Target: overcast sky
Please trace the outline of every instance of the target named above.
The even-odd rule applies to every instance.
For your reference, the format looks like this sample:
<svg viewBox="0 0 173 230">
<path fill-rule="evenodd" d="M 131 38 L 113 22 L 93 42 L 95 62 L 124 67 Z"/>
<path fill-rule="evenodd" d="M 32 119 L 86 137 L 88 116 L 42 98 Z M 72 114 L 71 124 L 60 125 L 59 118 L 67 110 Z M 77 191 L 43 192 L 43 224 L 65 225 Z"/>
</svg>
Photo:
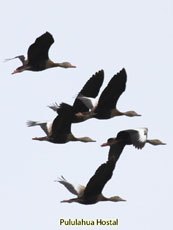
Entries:
<svg viewBox="0 0 173 230">
<path fill-rule="evenodd" d="M 172 96 L 173 70 L 172 66 L 173 54 L 173 31 L 172 27 L 173 17 L 173 4 L 171 0 L 153 0 L 139 1 L 135 0 L 83 1 L 76 0 L 36 1 L 31 0 L 27 2 L 19 0 L 12 1 L 6 0 L 1 5 L 0 13 L 1 27 L 0 59 L 1 77 L 0 91 L 1 109 L 1 140 L 0 179 L 1 183 L 0 194 L 0 209 L 2 209 L 0 227 L 4 230 L 38 230 L 76 229 L 76 227 L 70 228 L 59 227 L 59 219 L 80 218 L 91 220 L 98 218 L 107 219 L 119 219 L 117 230 L 134 229 L 132 230 L 171 229 L 172 223 L 172 196 L 173 192 L 172 167 L 173 158 L 172 153 Z M 87 136 L 96 139 L 97 143 L 69 143 L 62 145 L 32 141 L 32 137 L 45 135 L 39 127 L 27 128 L 26 120 L 52 120 L 57 115 L 46 106 L 55 102 L 59 103 L 64 102 L 72 104 L 77 94 L 86 82 L 96 71 L 104 69 L 105 75 L 102 91 L 113 75 L 120 71 L 124 66 L 128 77 L 126 91 L 120 98 L 117 106 L 120 111 L 134 110 L 142 115 L 142 117 L 119 117 L 107 120 L 100 120 L 92 119 L 82 123 L 72 125 L 72 131 L 76 137 Z M 156 146 L 146 145 L 143 150 L 137 150 L 130 145 L 125 148 L 118 162 L 112 178 L 104 188 L 103 193 L 106 197 L 117 195 L 127 200 L 127 202 L 101 202 L 95 205 L 65 204 L 59 202 L 63 200 L 75 197 L 67 191 L 64 186 L 53 181 L 62 175 L 70 182 L 86 185 L 88 181 L 100 165 L 106 161 L 109 149 L 100 147 L 109 137 L 113 137 L 121 130 L 146 126 L 149 130 L 148 138 L 152 139 L 156 138 L 166 142 L 167 146 Z M 33 43 L 35 39 L 48 30 L 53 35 L 55 42 L 50 49 L 49 55 L 52 60 L 59 62 L 68 61 L 77 66 L 77 69 L 69 69 L 55 68 L 40 72 L 27 72 L 11 75 L 14 70 L 22 64 L 17 59 L 4 63 L 4 59 L 27 53 L 28 46 Z M 114 229 L 116 228 L 95 227 L 93 229 Z M 78 227 L 79 230 L 92 229 L 85 227 Z"/>
</svg>

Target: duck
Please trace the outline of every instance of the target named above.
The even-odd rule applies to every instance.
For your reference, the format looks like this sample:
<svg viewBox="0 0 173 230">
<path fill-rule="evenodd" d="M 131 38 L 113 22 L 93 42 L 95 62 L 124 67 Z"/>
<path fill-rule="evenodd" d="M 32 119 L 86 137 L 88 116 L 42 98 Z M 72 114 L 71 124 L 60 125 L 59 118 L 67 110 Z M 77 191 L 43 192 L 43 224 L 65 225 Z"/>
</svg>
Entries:
<svg viewBox="0 0 173 230">
<path fill-rule="evenodd" d="M 109 154 L 108 155 L 108 159 L 112 157 L 113 156 L 115 156 L 118 161 L 118 159 L 123 150 L 126 145 L 132 145 L 136 148 L 138 149 L 142 149 L 145 145 L 147 143 L 148 143 L 155 146 L 160 145 L 165 145 L 167 144 L 163 142 L 158 139 L 147 139 L 148 133 L 148 128 L 139 128 L 135 129 L 131 129 L 120 131 L 115 138 L 109 138 L 105 144 L 104 142 L 101 146 L 103 147 L 108 146 L 110 146 Z"/>
<path fill-rule="evenodd" d="M 78 123 L 84 121 L 83 117 L 77 116 L 74 114 L 80 113 L 84 113 L 89 112 L 89 108 L 80 100 L 77 99 L 82 95 L 82 96 L 96 98 L 99 92 L 104 80 L 104 70 L 99 70 L 93 74 L 85 84 L 77 95 L 72 106 L 71 105 L 73 112 L 73 116 L 72 123 Z M 51 109 L 56 112 L 58 111 L 59 107 L 59 105 L 55 102 L 54 104 L 47 106 Z"/>
<path fill-rule="evenodd" d="M 104 163 L 97 169 L 95 173 L 90 179 L 86 186 L 86 187 L 81 185 L 75 186 L 66 180 L 63 176 L 57 180 L 56 181 L 60 183 L 66 187 L 68 191 L 69 191 L 78 197 L 67 200 L 62 200 L 61 203 L 72 203 L 74 202 L 79 203 L 85 205 L 89 205 L 97 203 L 101 201 L 113 201 L 111 202 L 125 201 L 127 201 L 118 196 L 111 197 L 109 198 L 105 197 L 102 193 L 102 191 L 106 183 L 111 179 L 115 165 L 116 164 L 115 157 L 112 157 L 112 158 L 105 163 Z"/>
<path fill-rule="evenodd" d="M 55 67 L 70 68 L 75 68 L 77 67 L 68 62 L 56 63 L 50 60 L 48 54 L 49 49 L 54 42 L 54 38 L 53 37 L 49 32 L 45 32 L 45 33 L 38 37 L 33 44 L 30 45 L 27 52 L 27 58 L 26 60 L 24 55 L 20 55 L 13 58 L 7 59 L 5 60 L 7 61 L 18 58 L 22 63 L 22 66 L 18 67 L 12 74 L 14 74 L 22 72 L 26 70 L 31 71 L 41 71 L 46 69 Z"/>
<path fill-rule="evenodd" d="M 73 115 L 71 106 L 67 105 L 69 104 L 62 103 L 59 108 L 58 110 L 58 114 L 54 120 L 49 122 L 33 121 L 30 120 L 26 122 L 28 127 L 36 126 L 40 126 L 46 134 L 46 136 L 42 137 L 35 137 L 31 139 L 33 140 L 42 141 L 46 141 L 57 144 L 63 144 L 72 141 L 80 141 L 85 143 L 90 142 L 97 142 L 89 137 L 78 137 L 78 138 L 73 135 L 71 131 L 72 117 Z"/>
<path fill-rule="evenodd" d="M 141 115 L 134 111 L 120 112 L 116 107 L 118 101 L 121 94 L 125 91 L 126 87 L 127 76 L 125 68 L 123 68 L 123 69 L 112 77 L 107 86 L 103 91 L 98 100 L 93 100 L 92 96 L 91 98 L 85 96 L 81 94 L 78 96 L 78 100 L 80 100 L 87 106 L 90 111 L 88 112 L 81 112 L 74 114 L 78 117 L 84 118 L 82 119 L 85 120 L 92 118 L 103 119 L 108 119 L 116 116 L 120 116 L 124 115 L 129 117 L 140 116 L 142 116 Z"/>
</svg>

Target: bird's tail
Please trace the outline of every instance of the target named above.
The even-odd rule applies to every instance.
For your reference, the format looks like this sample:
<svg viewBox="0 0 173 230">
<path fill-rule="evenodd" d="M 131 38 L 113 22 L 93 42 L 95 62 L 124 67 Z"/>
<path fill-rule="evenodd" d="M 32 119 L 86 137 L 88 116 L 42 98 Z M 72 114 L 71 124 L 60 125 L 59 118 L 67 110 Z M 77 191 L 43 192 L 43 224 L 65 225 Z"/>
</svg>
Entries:
<svg viewBox="0 0 173 230">
<path fill-rule="evenodd" d="M 75 198 L 67 200 L 62 200 L 61 203 L 68 203 L 77 202 L 78 200 L 78 198 Z"/>
<path fill-rule="evenodd" d="M 69 200 L 63 200 L 59 202 L 63 203 L 71 203 L 71 201 Z"/>
<path fill-rule="evenodd" d="M 56 112 L 57 112 L 57 111 L 59 107 L 59 106 L 56 102 L 54 103 L 53 104 L 48 106 L 49 108 Z"/>
<path fill-rule="evenodd" d="M 36 121 L 32 121 L 30 120 L 26 122 L 27 126 L 30 127 L 38 125 L 40 125 L 40 122 Z"/>
<path fill-rule="evenodd" d="M 20 55 L 12 58 L 8 58 L 3 61 L 6 62 L 14 59 L 19 58 L 20 61 L 24 64 L 25 64 L 25 59 L 24 55 Z"/>
</svg>

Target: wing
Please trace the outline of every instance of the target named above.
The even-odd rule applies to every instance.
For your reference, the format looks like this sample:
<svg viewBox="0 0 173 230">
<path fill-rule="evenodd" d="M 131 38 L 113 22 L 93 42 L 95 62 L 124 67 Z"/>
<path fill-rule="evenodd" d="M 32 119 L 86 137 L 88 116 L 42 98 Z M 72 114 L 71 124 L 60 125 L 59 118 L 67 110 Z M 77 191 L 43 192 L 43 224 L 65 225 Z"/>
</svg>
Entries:
<svg viewBox="0 0 173 230">
<path fill-rule="evenodd" d="M 28 52 L 28 64 L 30 65 L 34 65 L 36 63 L 43 61 L 48 60 L 48 52 L 50 47 L 54 42 L 53 36 L 48 32 L 45 33 L 36 39 L 34 43 L 29 47 Z"/>
<path fill-rule="evenodd" d="M 95 98 L 80 96 L 77 98 L 82 101 L 85 106 L 87 106 L 87 108 L 91 110 L 92 109 L 97 106 L 98 102 L 99 101 Z"/>
<path fill-rule="evenodd" d="M 19 58 L 19 59 L 22 63 L 24 66 L 25 62 L 25 56 L 24 55 L 20 55 L 18 56 L 17 56 L 13 58 L 4 59 L 6 60 L 4 61 L 9 61 L 14 59 Z"/>
<path fill-rule="evenodd" d="M 54 120 L 52 126 L 52 135 L 50 136 L 55 137 L 68 135 L 71 131 L 71 127 L 73 112 L 73 107 L 65 103 L 62 103 L 57 110 L 58 114 L 58 115 Z"/>
<path fill-rule="evenodd" d="M 72 184 L 67 181 L 62 175 L 61 178 L 59 178 L 58 182 L 62 184 L 73 194 L 77 196 L 83 192 L 84 188 L 82 185 L 80 185 L 78 186 L 79 189 Z"/>
<path fill-rule="evenodd" d="M 115 157 L 115 162 L 117 162 L 125 146 L 125 144 L 120 142 L 121 143 L 112 144 L 114 145 L 110 146 L 110 149 L 108 155 L 108 160 L 109 160 L 113 157 Z"/>
<path fill-rule="evenodd" d="M 94 175 L 89 181 L 84 192 L 84 198 L 87 199 L 89 197 L 96 196 L 102 193 L 103 188 L 108 181 L 109 180 L 111 179 L 113 172 L 113 171 L 115 167 L 115 158 L 113 157 L 108 161 L 100 166 L 96 171 Z"/>
<path fill-rule="evenodd" d="M 29 121 L 31 120 L 27 121 L 27 126 L 29 127 L 33 126 L 37 126 L 37 125 L 41 127 L 44 132 L 48 135 L 50 134 L 51 130 L 52 122 L 49 122 L 45 121 L 47 122 L 39 121 Z"/>
<path fill-rule="evenodd" d="M 134 147 L 138 149 L 142 149 L 143 148 L 145 144 L 147 139 L 147 135 L 148 129 L 146 128 L 140 128 L 142 129 L 131 130 L 127 131 L 129 132 L 131 141 Z"/>
<path fill-rule="evenodd" d="M 125 90 L 126 86 L 127 77 L 125 69 L 123 68 L 120 72 L 113 76 L 113 77 L 110 81 L 107 86 L 102 93 L 99 99 L 98 105 L 96 110 L 95 111 L 97 114 L 99 111 L 106 110 L 106 111 L 115 108 L 118 100 L 121 95 Z"/>
<path fill-rule="evenodd" d="M 89 111 L 87 107 L 78 99 L 78 96 L 82 96 L 95 98 L 98 95 L 100 88 L 102 85 L 104 78 L 104 72 L 105 71 L 101 70 L 92 75 L 92 76 L 86 83 L 82 89 L 79 93 L 75 101 L 74 102 L 73 106 L 75 114 L 76 113 L 81 112 L 85 112 Z"/>
<path fill-rule="evenodd" d="M 56 102 L 54 103 L 53 104 L 48 106 L 49 108 L 56 112 L 57 112 L 57 111 L 59 107 L 59 106 Z"/>
</svg>

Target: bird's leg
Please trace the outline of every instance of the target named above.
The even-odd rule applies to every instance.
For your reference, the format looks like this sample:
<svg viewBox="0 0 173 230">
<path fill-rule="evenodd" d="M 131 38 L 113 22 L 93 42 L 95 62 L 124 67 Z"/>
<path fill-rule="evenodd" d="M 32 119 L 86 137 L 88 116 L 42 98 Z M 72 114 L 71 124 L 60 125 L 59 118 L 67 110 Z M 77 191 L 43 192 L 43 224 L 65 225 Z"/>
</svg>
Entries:
<svg viewBox="0 0 173 230">
<path fill-rule="evenodd" d="M 79 203 L 80 202 L 80 198 L 71 198 L 73 199 L 66 200 L 62 200 L 61 203 L 67 203 L 78 202 Z"/>
<path fill-rule="evenodd" d="M 62 200 L 61 203 L 70 203 L 74 202 L 70 199 L 68 200 Z"/>
<path fill-rule="evenodd" d="M 15 74 L 21 72 L 23 72 L 17 69 L 15 70 L 13 70 L 15 71 L 10 74 Z"/>
<path fill-rule="evenodd" d="M 79 112 L 74 115 L 78 117 L 83 117 L 85 115 L 83 113 Z"/>
<path fill-rule="evenodd" d="M 31 68 L 31 66 L 25 65 L 19 67 L 15 70 L 14 71 L 12 74 L 18 73 L 22 72 L 26 70 L 30 70 Z"/>
<path fill-rule="evenodd" d="M 47 140 L 47 136 L 43 137 L 38 137 L 32 138 L 32 140 L 45 141 Z"/>
</svg>

